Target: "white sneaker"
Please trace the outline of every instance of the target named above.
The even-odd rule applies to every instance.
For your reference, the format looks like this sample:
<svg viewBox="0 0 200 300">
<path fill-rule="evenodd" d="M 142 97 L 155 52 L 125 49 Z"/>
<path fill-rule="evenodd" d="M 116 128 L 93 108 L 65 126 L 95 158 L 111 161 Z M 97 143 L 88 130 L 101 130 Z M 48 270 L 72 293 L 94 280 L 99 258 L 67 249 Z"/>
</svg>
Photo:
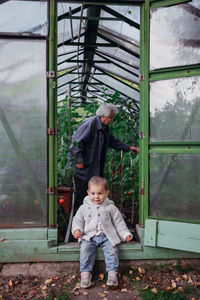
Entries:
<svg viewBox="0 0 200 300">
<path fill-rule="evenodd" d="M 111 286 L 118 286 L 118 273 L 114 270 L 110 270 L 112 271 L 108 271 L 108 279 L 106 283 L 106 285 Z"/>
<path fill-rule="evenodd" d="M 91 280 L 92 276 L 91 272 L 81 272 L 81 282 L 80 284 L 81 288 L 87 288 L 91 286 Z"/>
</svg>

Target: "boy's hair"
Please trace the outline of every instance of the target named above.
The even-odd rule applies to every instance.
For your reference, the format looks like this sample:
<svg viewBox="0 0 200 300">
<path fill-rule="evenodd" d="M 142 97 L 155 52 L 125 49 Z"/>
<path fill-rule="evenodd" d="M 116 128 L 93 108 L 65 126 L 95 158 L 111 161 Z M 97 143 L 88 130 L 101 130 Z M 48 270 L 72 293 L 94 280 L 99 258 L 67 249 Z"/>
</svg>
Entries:
<svg viewBox="0 0 200 300">
<path fill-rule="evenodd" d="M 88 185 L 88 189 L 90 189 L 90 185 L 94 184 L 95 185 L 103 185 L 106 191 L 107 189 L 108 191 L 108 183 L 106 179 L 102 177 L 98 176 L 94 176 L 89 180 Z"/>
</svg>

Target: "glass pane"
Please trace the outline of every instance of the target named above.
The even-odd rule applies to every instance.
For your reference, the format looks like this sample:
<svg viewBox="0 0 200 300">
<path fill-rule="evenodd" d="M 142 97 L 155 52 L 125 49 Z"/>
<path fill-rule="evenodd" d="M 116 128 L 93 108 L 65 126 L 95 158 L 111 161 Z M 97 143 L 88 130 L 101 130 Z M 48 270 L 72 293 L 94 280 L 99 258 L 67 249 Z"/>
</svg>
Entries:
<svg viewBox="0 0 200 300">
<path fill-rule="evenodd" d="M 200 141 L 200 132 L 199 128 L 200 120 L 200 97 L 199 93 L 200 89 L 200 76 L 176 79 L 153 82 L 150 85 L 150 141 Z"/>
<path fill-rule="evenodd" d="M 37 41 L 1 40 L 0 43 L 0 140 L 3 141 L 0 145 L 0 226 L 24 226 L 46 225 L 47 221 L 46 217 L 47 211 L 46 195 L 47 179 L 46 171 L 47 167 L 46 142 L 46 42 L 41 40 Z"/>
<path fill-rule="evenodd" d="M 190 3 L 156 9 L 151 10 L 150 29 L 150 68 L 153 69 L 177 66 L 191 65 L 200 63 L 200 50 L 199 46 L 200 38 L 200 1 L 194 0 Z"/>
<path fill-rule="evenodd" d="M 162 217 L 191 220 L 199 220 L 200 203 L 199 199 L 200 189 L 200 176 L 198 175 L 200 167 L 200 154 L 194 154 L 190 155 L 186 154 L 152 154 L 150 157 L 150 215 L 154 217 Z"/>
<path fill-rule="evenodd" d="M 139 100 L 139 90 L 138 92 L 135 90 L 122 83 L 115 79 L 108 76 L 95 75 L 94 78 L 95 79 L 99 80 L 102 84 L 102 86 L 106 88 L 106 84 L 107 86 L 112 88 L 112 87 L 117 91 L 121 92 L 121 93 L 126 95 L 126 96 L 131 98 L 134 100 L 140 101 Z M 94 82 L 93 80 L 90 82 Z M 105 83 L 105 87 L 104 85 Z"/>
<path fill-rule="evenodd" d="M 0 33 L 23 33 L 28 34 L 47 35 L 48 31 L 47 20 L 47 1 L 25 1 L 10 0 L 6 1 L 3 1 L 3 3 L 0 3 Z"/>
</svg>

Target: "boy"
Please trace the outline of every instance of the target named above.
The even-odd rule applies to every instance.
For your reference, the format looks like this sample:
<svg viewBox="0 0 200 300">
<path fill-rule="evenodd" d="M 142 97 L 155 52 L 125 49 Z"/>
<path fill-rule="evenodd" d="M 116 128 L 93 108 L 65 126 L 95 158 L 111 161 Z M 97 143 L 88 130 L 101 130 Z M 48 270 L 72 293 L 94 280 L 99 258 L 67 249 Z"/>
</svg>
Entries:
<svg viewBox="0 0 200 300">
<path fill-rule="evenodd" d="M 126 225 L 120 212 L 114 204 L 115 203 L 107 198 L 109 193 L 106 179 L 98 176 L 94 176 L 89 180 L 88 187 L 88 195 L 84 199 L 83 205 L 81 205 L 73 219 L 72 228 L 72 234 L 77 239 L 81 239 L 80 260 L 81 284 L 81 288 L 88 288 L 91 284 L 92 272 L 95 260 L 96 249 L 99 245 L 104 253 L 106 266 L 106 270 L 108 273 L 108 279 L 106 284 L 109 286 L 118 286 L 118 279 L 117 277 L 118 273 L 119 260 L 118 255 L 120 242 L 123 241 L 129 242 L 132 238 L 132 236 Z"/>
</svg>

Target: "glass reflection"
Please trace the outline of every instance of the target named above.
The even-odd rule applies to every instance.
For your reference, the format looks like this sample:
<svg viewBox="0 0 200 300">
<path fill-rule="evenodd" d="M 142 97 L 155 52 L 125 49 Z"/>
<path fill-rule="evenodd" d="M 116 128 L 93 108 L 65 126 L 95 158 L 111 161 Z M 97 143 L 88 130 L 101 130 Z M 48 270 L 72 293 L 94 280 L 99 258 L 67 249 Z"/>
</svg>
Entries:
<svg viewBox="0 0 200 300">
<path fill-rule="evenodd" d="M 200 154 L 194 154 L 190 155 L 186 154 L 152 154 L 150 157 L 150 215 L 154 217 L 161 217 L 181 219 L 192 220 L 199 220 L 200 203 L 199 199 L 200 189 L 200 177 L 198 174 L 200 167 Z"/>
<path fill-rule="evenodd" d="M 151 10 L 150 29 L 150 68 L 154 69 L 177 66 L 182 66 L 190 64 L 196 64 L 200 63 L 200 50 L 199 46 L 200 36 L 200 1 L 194 0 L 189 3 L 156 9 Z"/>
<path fill-rule="evenodd" d="M 175 79 L 153 82 L 150 85 L 150 141 L 200 141 L 200 132 L 199 128 L 200 120 L 200 97 L 199 93 L 200 87 L 200 75 L 195 77 Z"/>
</svg>

